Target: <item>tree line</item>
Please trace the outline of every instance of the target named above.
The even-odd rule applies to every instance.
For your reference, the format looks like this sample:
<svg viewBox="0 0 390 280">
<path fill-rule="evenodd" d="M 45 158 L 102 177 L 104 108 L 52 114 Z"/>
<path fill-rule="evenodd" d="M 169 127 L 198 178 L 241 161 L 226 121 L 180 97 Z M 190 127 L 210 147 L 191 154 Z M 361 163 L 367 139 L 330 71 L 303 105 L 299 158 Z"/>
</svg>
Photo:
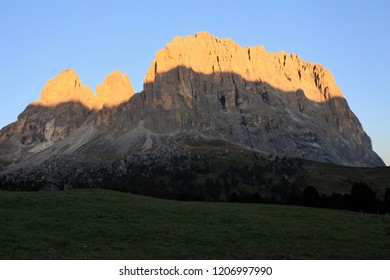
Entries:
<svg viewBox="0 0 390 280">
<path fill-rule="evenodd" d="M 304 168 L 302 160 L 289 158 L 276 158 L 272 160 L 256 160 L 256 156 L 250 159 L 251 164 L 225 160 L 225 155 L 199 155 L 193 156 L 187 152 L 176 152 L 161 155 L 151 154 L 137 155 L 105 163 L 80 161 L 71 160 L 75 164 L 67 164 L 70 159 L 60 159 L 46 163 L 43 167 L 25 170 L 19 170 L 11 174 L 3 174 L 0 178 L 0 189 L 7 190 L 23 190 L 27 191 L 60 190 L 75 188 L 102 188 L 167 199 L 224 202 L 263 203 L 297 205 L 334 209 L 340 209 L 371 213 L 389 213 L 390 203 L 390 188 L 386 190 L 384 200 L 380 200 L 370 186 L 363 182 L 351 183 L 351 191 L 347 194 L 334 193 L 330 195 L 320 194 L 314 186 L 306 186 L 305 177 L 307 172 Z"/>
</svg>

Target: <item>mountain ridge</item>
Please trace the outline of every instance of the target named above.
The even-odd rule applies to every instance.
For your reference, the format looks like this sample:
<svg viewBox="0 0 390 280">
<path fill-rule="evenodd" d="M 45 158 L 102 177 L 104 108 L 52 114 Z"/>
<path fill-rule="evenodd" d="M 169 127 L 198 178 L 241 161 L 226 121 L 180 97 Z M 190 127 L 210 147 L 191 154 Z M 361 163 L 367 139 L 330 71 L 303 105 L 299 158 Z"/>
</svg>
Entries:
<svg viewBox="0 0 390 280">
<path fill-rule="evenodd" d="M 324 67 L 316 63 L 305 62 L 297 54 L 289 54 L 283 51 L 277 53 L 271 52 L 267 52 L 264 47 L 260 46 L 256 47 L 242 47 L 230 39 L 219 39 L 206 32 L 200 32 L 192 36 L 176 37 L 163 49 L 159 50 L 146 75 L 144 84 L 146 84 L 154 82 L 157 74 L 167 72 L 175 67 L 182 66 L 193 69 L 196 72 L 206 74 L 212 74 L 216 72 L 231 72 L 241 76 L 244 80 L 255 82 L 267 82 L 270 86 L 278 88 L 284 91 L 295 91 L 299 89 L 302 84 L 306 86 L 305 96 L 314 101 L 323 101 L 330 97 L 344 97 L 341 91 L 337 86 L 331 73 Z M 317 95 L 319 90 L 322 95 Z"/>
<path fill-rule="evenodd" d="M 74 69 L 68 69 L 62 71 L 58 76 L 48 81 L 41 93 L 40 99 L 31 103 L 31 105 L 39 105 L 48 107 L 52 107 L 62 103 L 73 102 L 78 102 L 90 110 L 101 110 L 104 106 L 109 107 L 113 107 L 127 101 L 135 92 L 127 74 L 123 75 L 121 71 L 117 70 L 111 73 L 103 80 L 102 84 L 96 86 L 96 95 L 89 86 L 83 86 L 80 78 Z"/>
<path fill-rule="evenodd" d="M 73 70 L 64 71 L 47 83 L 39 100 L 30 104 L 19 117 L 17 122 L 6 127 L 0 133 L 0 158 L 5 164 L 16 163 L 15 168 L 23 166 L 24 159 L 29 158 L 28 164 L 36 164 L 59 154 L 87 153 L 102 158 L 120 158 L 130 154 L 150 150 L 158 151 L 161 147 L 186 146 L 182 139 L 188 138 L 219 139 L 244 147 L 265 153 L 356 166 L 384 166 L 383 160 L 372 150 L 371 140 L 364 131 L 358 119 L 349 108 L 348 104 L 330 72 L 322 66 L 304 61 L 296 55 L 283 52 L 277 53 L 266 52 L 263 47 L 241 47 L 230 39 L 219 39 L 203 31 L 193 36 L 176 37 L 163 49 L 158 51 L 145 77 L 144 90 L 136 94 L 127 76 L 117 71 L 106 77 L 101 86 L 96 86 L 96 96 L 89 87 L 82 86 L 80 79 Z"/>
</svg>

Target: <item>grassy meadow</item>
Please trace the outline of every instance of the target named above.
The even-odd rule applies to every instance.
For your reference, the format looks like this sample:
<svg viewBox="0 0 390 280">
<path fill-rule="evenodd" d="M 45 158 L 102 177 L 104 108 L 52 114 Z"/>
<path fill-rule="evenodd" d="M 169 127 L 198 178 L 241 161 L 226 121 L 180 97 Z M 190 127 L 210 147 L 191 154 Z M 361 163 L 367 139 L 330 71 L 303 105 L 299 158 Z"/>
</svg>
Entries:
<svg viewBox="0 0 390 280">
<path fill-rule="evenodd" d="M 158 199 L 105 190 L 89 189 L 45 193 L 37 192 L 0 192 L 0 259 L 390 259 L 390 216 L 363 214 L 355 212 L 277 205 L 228 203 L 202 202 L 184 202 Z"/>
</svg>

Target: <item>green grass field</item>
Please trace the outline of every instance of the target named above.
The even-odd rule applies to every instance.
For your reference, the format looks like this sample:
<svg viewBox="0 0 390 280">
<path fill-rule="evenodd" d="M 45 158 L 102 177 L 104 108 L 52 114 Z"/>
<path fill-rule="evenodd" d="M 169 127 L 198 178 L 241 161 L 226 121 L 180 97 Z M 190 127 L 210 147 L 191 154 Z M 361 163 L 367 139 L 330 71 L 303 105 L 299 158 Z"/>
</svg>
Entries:
<svg viewBox="0 0 390 280">
<path fill-rule="evenodd" d="M 277 205 L 214 203 L 198 202 L 184 202 L 163 200 L 110 191 L 96 190 L 76 190 L 50 193 L 0 192 L 0 259 L 390 259 L 390 216 L 372 215 L 352 212 Z"/>
</svg>

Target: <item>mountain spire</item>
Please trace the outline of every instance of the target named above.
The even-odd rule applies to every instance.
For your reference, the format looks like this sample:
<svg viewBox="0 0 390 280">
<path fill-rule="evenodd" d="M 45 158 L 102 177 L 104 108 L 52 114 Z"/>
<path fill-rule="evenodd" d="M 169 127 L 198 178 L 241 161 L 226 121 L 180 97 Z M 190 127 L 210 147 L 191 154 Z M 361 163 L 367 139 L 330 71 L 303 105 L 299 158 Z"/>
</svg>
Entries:
<svg viewBox="0 0 390 280">
<path fill-rule="evenodd" d="M 48 81 L 43 90 L 40 99 L 32 103 L 34 105 L 51 106 L 55 106 L 59 104 L 70 102 L 80 103 L 87 108 L 91 110 L 98 110 L 104 107 L 113 107 L 125 102 L 135 93 L 127 74 L 123 75 L 120 71 L 115 71 L 107 76 L 101 85 L 96 85 L 96 97 L 90 87 L 81 85 L 82 83 L 79 77 L 74 70 L 69 69 L 63 71 L 56 77 Z"/>
</svg>

